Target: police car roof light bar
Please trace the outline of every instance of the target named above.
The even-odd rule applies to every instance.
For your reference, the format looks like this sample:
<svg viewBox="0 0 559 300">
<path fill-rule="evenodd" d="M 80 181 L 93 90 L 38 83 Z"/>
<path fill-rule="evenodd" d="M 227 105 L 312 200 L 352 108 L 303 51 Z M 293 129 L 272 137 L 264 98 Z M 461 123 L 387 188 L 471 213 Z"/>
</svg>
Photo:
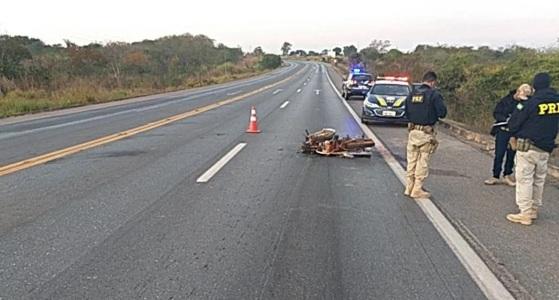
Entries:
<svg viewBox="0 0 559 300">
<path fill-rule="evenodd" d="M 405 81 L 405 82 L 409 81 L 409 78 L 407 77 L 403 77 L 385 76 L 378 76 L 377 79 L 378 80 L 398 81 Z"/>
</svg>

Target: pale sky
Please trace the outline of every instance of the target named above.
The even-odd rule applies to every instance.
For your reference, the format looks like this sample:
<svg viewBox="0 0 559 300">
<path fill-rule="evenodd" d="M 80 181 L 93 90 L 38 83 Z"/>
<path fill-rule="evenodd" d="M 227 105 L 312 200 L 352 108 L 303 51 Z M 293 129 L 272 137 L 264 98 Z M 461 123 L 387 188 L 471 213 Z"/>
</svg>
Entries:
<svg viewBox="0 0 559 300">
<path fill-rule="evenodd" d="M 354 44 L 359 48 L 365 47 L 373 39 L 388 39 L 397 47 L 404 50 L 413 49 L 418 43 L 499 47 L 513 44 L 534 47 L 556 46 L 559 35 L 559 0 L 510 1 L 472 0 L 465 1 L 435 0 L 429 1 L 409 0 L 321 1 L 286 0 L 282 1 L 230 0 L 182 1 L 167 0 L 151 1 L 140 0 L 132 1 L 105 0 L 87 1 L 72 0 L 29 1 L 3 0 L 0 6 L 0 34 L 25 35 L 39 38 L 49 44 L 60 43 L 67 39 L 79 44 L 94 42 L 125 41 L 129 42 L 181 33 L 204 34 L 229 46 L 240 46 L 246 51 L 261 45 L 266 52 L 278 53 L 283 41 L 290 41 L 295 49 L 314 50 L 331 49 L 335 46 Z"/>
</svg>

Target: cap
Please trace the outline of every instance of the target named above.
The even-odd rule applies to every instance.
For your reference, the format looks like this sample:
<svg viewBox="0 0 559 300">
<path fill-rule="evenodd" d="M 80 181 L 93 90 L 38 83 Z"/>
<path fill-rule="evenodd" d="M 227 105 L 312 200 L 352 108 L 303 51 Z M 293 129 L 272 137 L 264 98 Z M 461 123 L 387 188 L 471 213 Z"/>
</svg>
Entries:
<svg viewBox="0 0 559 300">
<path fill-rule="evenodd" d="M 547 73 L 539 73 L 534 77 L 533 81 L 533 85 L 536 90 L 549 88 L 551 84 L 551 76 Z"/>
</svg>

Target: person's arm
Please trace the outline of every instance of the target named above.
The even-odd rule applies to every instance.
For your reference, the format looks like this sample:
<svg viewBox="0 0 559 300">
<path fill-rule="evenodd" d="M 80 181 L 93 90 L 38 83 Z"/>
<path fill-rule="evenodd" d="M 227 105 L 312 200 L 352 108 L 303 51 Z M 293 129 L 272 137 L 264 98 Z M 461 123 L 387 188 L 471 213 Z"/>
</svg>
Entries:
<svg viewBox="0 0 559 300">
<path fill-rule="evenodd" d="M 413 96 L 413 94 L 409 94 L 406 98 L 405 103 L 405 113 L 406 117 L 408 115 L 409 109 L 408 109 L 411 104 L 411 100 Z"/>
<path fill-rule="evenodd" d="M 508 112 L 506 110 L 506 105 L 504 99 L 501 99 L 497 104 L 494 110 L 493 115 L 497 123 L 503 122 L 507 121 L 507 120 L 509 116 Z"/>
<path fill-rule="evenodd" d="M 442 119 L 440 118 L 445 118 L 447 114 L 447 109 L 444 103 L 444 100 L 441 94 L 437 91 L 435 91 L 434 98 L 434 105 L 437 116 L 437 118 Z"/>
<path fill-rule="evenodd" d="M 531 109 L 525 102 L 521 102 L 517 104 L 515 109 L 512 114 L 508 124 L 509 130 L 512 134 L 513 134 L 519 131 L 528 118 L 529 118 Z"/>
</svg>

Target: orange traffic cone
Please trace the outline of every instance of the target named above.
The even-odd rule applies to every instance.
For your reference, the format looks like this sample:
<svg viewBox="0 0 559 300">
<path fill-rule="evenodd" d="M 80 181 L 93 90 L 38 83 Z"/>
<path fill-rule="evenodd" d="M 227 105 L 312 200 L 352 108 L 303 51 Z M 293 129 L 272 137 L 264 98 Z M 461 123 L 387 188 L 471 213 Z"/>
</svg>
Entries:
<svg viewBox="0 0 559 300">
<path fill-rule="evenodd" d="M 258 123 L 256 114 L 256 110 L 254 106 L 251 109 L 251 115 L 248 127 L 246 131 L 248 133 L 259 133 L 261 132 L 258 126 Z"/>
</svg>

